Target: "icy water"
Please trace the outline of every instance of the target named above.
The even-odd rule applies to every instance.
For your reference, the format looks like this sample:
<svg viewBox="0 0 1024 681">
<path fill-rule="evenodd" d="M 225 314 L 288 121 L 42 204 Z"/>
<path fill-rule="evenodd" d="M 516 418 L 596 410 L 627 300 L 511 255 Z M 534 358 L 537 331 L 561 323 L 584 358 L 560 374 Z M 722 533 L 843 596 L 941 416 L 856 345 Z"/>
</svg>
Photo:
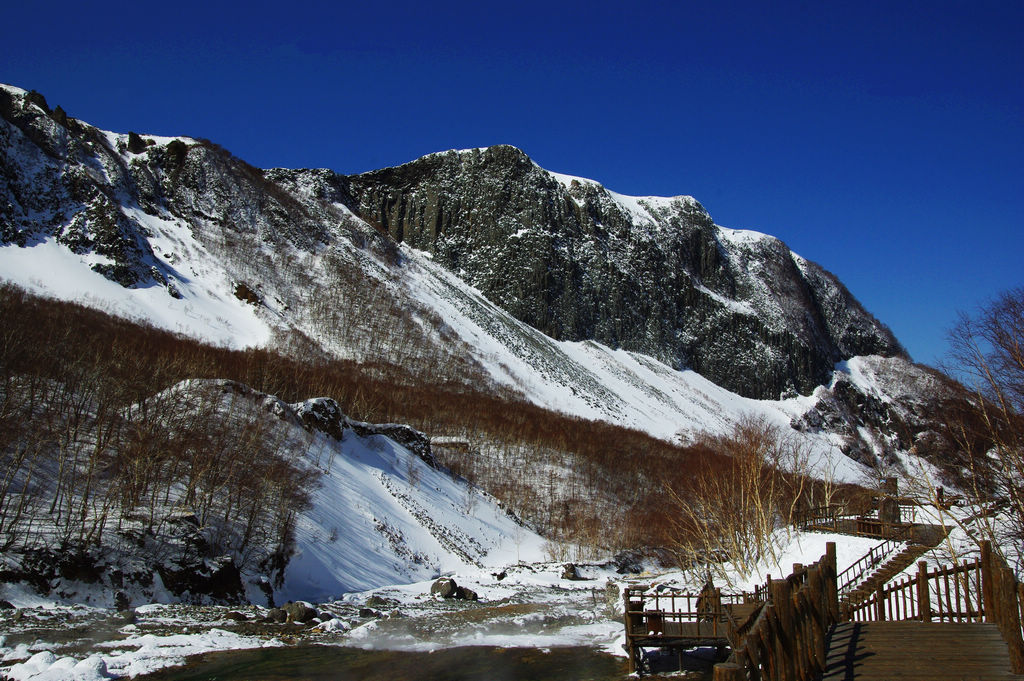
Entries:
<svg viewBox="0 0 1024 681">
<path fill-rule="evenodd" d="M 588 681 L 623 680 L 627 672 L 625 660 L 582 647 L 553 648 L 545 650 L 526 648 L 458 647 L 432 652 L 367 651 L 362 649 L 328 646 L 298 646 L 286 648 L 267 648 L 200 655 L 187 666 L 140 677 L 136 681 L 418 681 L 521 681 Z"/>
</svg>

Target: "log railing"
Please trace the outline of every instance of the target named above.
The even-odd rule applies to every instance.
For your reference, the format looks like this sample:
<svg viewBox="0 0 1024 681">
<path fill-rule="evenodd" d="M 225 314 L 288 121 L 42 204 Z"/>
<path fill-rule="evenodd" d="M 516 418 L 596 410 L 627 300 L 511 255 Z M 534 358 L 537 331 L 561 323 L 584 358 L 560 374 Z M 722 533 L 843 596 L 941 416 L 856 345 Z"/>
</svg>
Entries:
<svg viewBox="0 0 1024 681">
<path fill-rule="evenodd" d="M 983 575 L 983 597 L 986 604 L 985 621 L 995 623 L 1008 646 L 1012 667 L 1015 674 L 1024 674 L 1024 636 L 1022 636 L 1022 622 L 1021 609 L 1024 604 L 1024 585 L 1017 580 L 1012 569 L 1008 567 L 1002 556 L 992 551 L 990 542 L 984 540 L 981 544 L 981 567 Z"/>
<path fill-rule="evenodd" d="M 809 681 L 825 670 L 827 631 L 840 617 L 837 584 L 835 544 L 829 541 L 826 553 L 818 562 L 806 567 L 796 566 L 792 575 L 786 579 L 770 581 L 771 601 L 767 603 L 726 662 L 715 666 L 713 678 L 717 681 L 736 681 L 748 679 L 752 681 Z"/>
<path fill-rule="evenodd" d="M 829 530 L 841 533 L 883 539 L 905 539 L 911 535 L 916 515 L 916 505 L 900 503 L 900 518 L 909 518 L 910 522 L 887 522 L 871 515 L 848 513 L 843 506 L 824 506 L 811 508 L 798 514 L 792 523 L 798 527 L 810 530 Z"/>
<path fill-rule="evenodd" d="M 823 529 L 840 530 L 844 522 L 852 523 L 861 515 L 846 512 L 845 507 L 829 505 L 810 508 L 799 513 L 794 520 L 794 525 L 803 528 L 813 527 Z"/>
<path fill-rule="evenodd" d="M 753 593 L 723 594 L 719 588 L 706 588 L 699 593 L 685 592 L 662 586 L 638 586 L 626 588 L 623 593 L 626 634 L 626 648 L 629 655 L 631 672 L 639 671 L 638 649 L 655 645 L 673 645 L 681 639 L 689 641 L 703 640 L 708 642 L 737 644 L 736 633 L 740 626 L 732 613 L 735 606 L 756 602 Z"/>
</svg>

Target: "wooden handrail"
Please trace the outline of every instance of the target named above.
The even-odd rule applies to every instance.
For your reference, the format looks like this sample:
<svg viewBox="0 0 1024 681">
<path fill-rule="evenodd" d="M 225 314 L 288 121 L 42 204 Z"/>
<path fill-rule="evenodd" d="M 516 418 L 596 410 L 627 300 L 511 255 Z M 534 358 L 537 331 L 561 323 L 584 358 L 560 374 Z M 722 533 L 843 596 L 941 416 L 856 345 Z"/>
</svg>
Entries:
<svg viewBox="0 0 1024 681">
<path fill-rule="evenodd" d="M 1022 636 L 1021 605 L 1024 600 L 1024 586 L 1016 578 L 1012 569 L 1008 567 L 1002 556 L 993 551 L 990 541 L 981 541 L 981 567 L 983 578 L 983 590 L 985 601 L 985 621 L 996 623 L 1004 640 L 1008 646 L 1012 667 L 1015 674 L 1024 674 L 1024 636 Z"/>
<path fill-rule="evenodd" d="M 737 681 L 744 679 L 774 681 L 809 681 L 824 671 L 826 660 L 826 631 L 839 617 L 835 544 L 829 541 L 826 553 L 818 562 L 806 567 L 798 566 L 788 578 L 770 581 L 771 599 L 764 607 L 728 660 L 714 667 L 715 681 Z"/>
<path fill-rule="evenodd" d="M 904 621 L 909 620 L 949 622 L 981 622 L 985 609 L 985 601 L 983 595 L 983 574 L 980 560 L 955 566 L 939 567 L 930 571 L 925 561 L 920 561 L 916 575 L 905 577 L 901 580 L 878 586 L 875 592 L 856 604 L 845 603 L 846 613 L 845 619 L 855 621 Z"/>
<path fill-rule="evenodd" d="M 862 582 L 870 569 L 880 565 L 901 546 L 906 542 L 902 539 L 889 539 L 875 547 L 838 575 L 839 594 L 846 592 Z"/>
</svg>

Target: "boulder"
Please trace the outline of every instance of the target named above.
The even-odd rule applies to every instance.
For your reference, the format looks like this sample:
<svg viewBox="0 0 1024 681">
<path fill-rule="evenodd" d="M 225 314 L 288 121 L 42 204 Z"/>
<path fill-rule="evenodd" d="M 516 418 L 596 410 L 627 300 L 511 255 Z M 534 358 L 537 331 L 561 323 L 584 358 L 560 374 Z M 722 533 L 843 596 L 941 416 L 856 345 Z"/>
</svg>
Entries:
<svg viewBox="0 0 1024 681">
<path fill-rule="evenodd" d="M 318 617 L 318 612 L 307 603 L 300 601 L 286 603 L 282 608 L 287 615 L 287 619 L 292 622 L 307 623 Z"/>
<path fill-rule="evenodd" d="M 126 592 L 118 590 L 114 596 L 114 605 L 116 610 L 121 611 L 127 610 L 130 606 L 130 598 Z"/>
<path fill-rule="evenodd" d="M 442 577 L 435 581 L 431 587 L 431 595 L 438 595 L 443 598 L 447 599 L 456 597 L 458 586 L 453 578 Z"/>
<path fill-rule="evenodd" d="M 465 587 L 458 586 L 454 598 L 461 600 L 467 600 L 478 601 L 478 594 L 474 591 Z"/>
<path fill-rule="evenodd" d="M 561 579 L 577 581 L 584 579 L 579 573 L 576 565 L 572 563 L 568 563 L 563 566 L 563 571 L 561 575 Z"/>
<path fill-rule="evenodd" d="M 382 597 L 377 595 L 372 595 L 366 600 L 365 605 L 368 608 L 388 608 L 400 605 L 398 600 Z"/>
</svg>

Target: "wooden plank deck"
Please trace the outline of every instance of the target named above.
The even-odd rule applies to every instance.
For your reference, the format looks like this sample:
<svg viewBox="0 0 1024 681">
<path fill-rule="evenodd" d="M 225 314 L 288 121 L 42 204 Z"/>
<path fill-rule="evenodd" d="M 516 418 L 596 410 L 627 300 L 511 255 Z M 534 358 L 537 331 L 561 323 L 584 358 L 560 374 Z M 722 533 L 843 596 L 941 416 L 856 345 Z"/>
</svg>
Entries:
<svg viewBox="0 0 1024 681">
<path fill-rule="evenodd" d="M 834 625 L 827 644 L 826 670 L 820 678 L 824 681 L 884 680 L 929 681 L 937 679 L 1024 681 L 1024 675 L 1013 675 L 1007 646 L 995 624 L 965 623 L 928 623 L 908 621 L 904 622 L 850 622 Z"/>
</svg>

